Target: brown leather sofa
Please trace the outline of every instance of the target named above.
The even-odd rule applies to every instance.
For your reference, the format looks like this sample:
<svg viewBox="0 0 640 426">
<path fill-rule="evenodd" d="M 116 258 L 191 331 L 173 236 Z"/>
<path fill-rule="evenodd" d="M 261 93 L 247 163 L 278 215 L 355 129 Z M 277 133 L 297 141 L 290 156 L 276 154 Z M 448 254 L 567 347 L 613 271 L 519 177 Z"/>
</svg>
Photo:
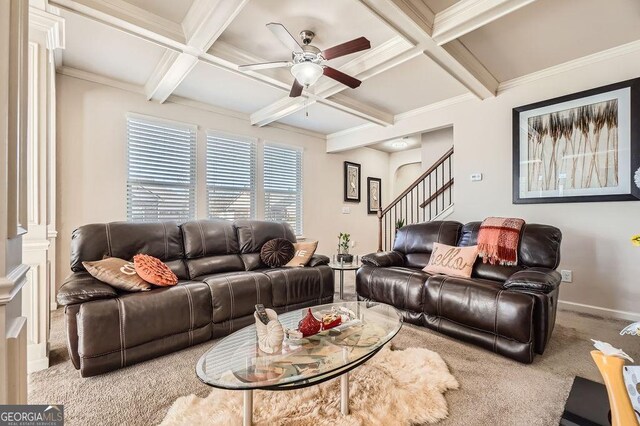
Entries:
<svg viewBox="0 0 640 426">
<path fill-rule="evenodd" d="M 556 270 L 560 260 L 561 231 L 555 227 L 535 224 L 526 224 L 521 231 L 517 266 L 485 265 L 480 258 L 474 266 L 471 279 L 428 274 L 420 270 L 427 264 L 435 242 L 451 245 L 466 246 L 476 245 L 480 222 L 464 224 L 452 221 L 435 221 L 406 226 L 398 230 L 394 243 L 393 251 L 370 254 L 362 257 L 363 266 L 356 273 L 356 289 L 359 300 L 370 300 L 391 304 L 402 312 L 406 321 L 423 326 L 474 344 L 524 363 L 532 363 L 535 353 L 542 354 L 553 331 L 561 276 Z"/>
<path fill-rule="evenodd" d="M 57 294 L 58 303 L 65 307 L 67 342 L 71 360 L 83 377 L 96 375 L 169 353 L 228 334 L 253 322 L 254 305 L 260 303 L 279 312 L 333 302 L 334 280 L 327 256 L 314 255 L 306 268 L 269 268 L 261 262 L 259 252 L 265 242 L 274 238 L 286 238 L 295 243 L 296 237 L 288 224 L 259 221 L 198 220 L 178 225 L 172 222 L 160 223 L 134 223 L 120 222 L 87 225 L 75 230 L 72 237 L 71 273 Z M 95 279 L 85 271 L 81 262 L 99 260 L 106 255 L 131 260 L 136 253 L 146 253 L 165 261 L 180 280 L 178 285 L 139 293 L 121 292 Z"/>
</svg>

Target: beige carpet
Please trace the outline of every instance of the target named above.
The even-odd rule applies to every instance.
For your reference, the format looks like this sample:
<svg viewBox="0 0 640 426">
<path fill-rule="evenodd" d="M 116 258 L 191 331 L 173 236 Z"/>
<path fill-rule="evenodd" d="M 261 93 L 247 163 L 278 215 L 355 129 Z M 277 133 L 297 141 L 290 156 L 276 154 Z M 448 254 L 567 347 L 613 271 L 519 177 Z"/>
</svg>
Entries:
<svg viewBox="0 0 640 426">
<path fill-rule="evenodd" d="M 546 352 L 529 366 L 521 364 L 420 327 L 405 325 L 393 341 L 395 348 L 421 347 L 434 351 L 442 357 L 460 384 L 460 389 L 447 392 L 446 397 L 449 409 L 449 417 L 438 424 L 443 425 L 557 425 L 574 376 L 578 375 L 601 382 L 599 374 L 588 353 L 592 348 L 589 338 L 606 341 L 625 350 L 632 358 L 640 359 L 640 338 L 629 336 L 619 336 L 618 331 L 628 323 L 560 311 L 552 339 Z M 197 379 L 194 369 L 197 359 L 211 346 L 210 342 L 101 376 L 83 379 L 73 367 L 66 352 L 62 316 L 60 309 L 52 315 L 51 346 L 51 368 L 30 375 L 29 390 L 29 402 L 43 404 L 64 404 L 67 425 L 139 425 L 160 424 L 172 403 L 179 397 L 193 394 L 204 398 L 213 390 Z M 346 286 L 347 294 L 353 294 L 353 284 Z M 420 405 L 414 405 L 413 410 L 421 410 Z"/>
<path fill-rule="evenodd" d="M 446 364 L 437 353 L 423 348 L 411 348 L 395 351 L 385 347 L 368 362 L 349 373 L 350 389 L 350 413 L 347 417 L 341 414 L 339 397 L 340 391 L 340 380 L 332 380 L 319 385 L 285 392 L 261 391 L 254 392 L 253 422 L 257 426 L 281 425 L 286 426 L 343 426 L 435 423 L 447 417 L 447 404 L 443 393 L 460 385 L 450 373 Z M 172 406 L 161 426 L 199 426 L 218 425 L 233 426 L 242 424 L 243 397 L 241 392 L 218 389 L 214 389 L 207 398 L 200 398 L 193 395 L 179 398 Z M 421 410 L 414 410 L 415 406 L 425 407 Z"/>
</svg>

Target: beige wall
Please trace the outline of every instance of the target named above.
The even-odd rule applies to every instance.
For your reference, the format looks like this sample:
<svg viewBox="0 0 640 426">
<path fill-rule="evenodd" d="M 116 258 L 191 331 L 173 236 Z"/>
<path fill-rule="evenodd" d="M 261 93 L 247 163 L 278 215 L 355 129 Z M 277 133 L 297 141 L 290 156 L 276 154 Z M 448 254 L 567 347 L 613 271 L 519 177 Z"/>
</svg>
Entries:
<svg viewBox="0 0 640 426">
<path fill-rule="evenodd" d="M 365 144 L 393 138 L 399 136 L 453 125 L 455 154 L 455 211 L 452 218 L 462 221 L 478 220 L 488 216 L 519 216 L 527 221 L 556 225 L 563 231 L 562 258 L 560 268 L 573 270 L 573 283 L 566 283 L 561 286 L 560 298 L 575 307 L 605 314 L 612 310 L 634 313 L 640 319 L 640 249 L 631 245 L 629 240 L 631 235 L 640 232 L 640 202 L 574 203 L 558 204 L 512 205 L 512 108 L 640 76 L 640 52 L 635 51 L 556 74 L 545 76 L 522 83 L 502 92 L 495 98 L 483 101 L 470 100 L 398 121 L 391 129 L 365 129 L 342 138 L 331 140 L 328 147 Z M 469 176 L 475 172 L 483 172 L 484 180 L 471 183 Z M 585 308 L 575 304 L 590 305 Z"/>
<path fill-rule="evenodd" d="M 199 188 L 198 211 L 200 217 L 204 217 L 206 210 L 204 198 L 204 170 L 205 130 L 210 129 L 304 147 L 304 189 L 304 233 L 307 238 L 319 240 L 319 252 L 331 255 L 335 249 L 338 232 L 350 232 L 356 244 L 352 251 L 357 254 L 364 254 L 375 250 L 377 246 L 377 220 L 375 215 L 368 215 L 366 209 L 366 177 L 387 175 L 389 154 L 367 148 L 336 154 L 327 154 L 324 140 L 304 134 L 271 127 L 253 127 L 245 120 L 173 103 L 159 104 L 146 101 L 142 95 L 58 74 L 57 98 L 58 116 L 58 180 L 57 184 L 58 252 L 58 275 L 62 280 L 69 272 L 70 234 L 76 227 L 89 223 L 126 220 L 126 114 L 131 112 L 190 123 L 198 124 L 198 176 Z M 346 160 L 362 164 L 362 198 L 359 204 L 343 203 L 343 163 Z M 350 206 L 351 214 L 341 214 L 343 205 Z"/>
<path fill-rule="evenodd" d="M 453 127 L 448 127 L 446 128 L 423 133 L 421 136 L 422 142 L 421 149 L 422 167 L 425 171 L 430 167 L 450 149 L 454 145 L 453 132 Z"/>
</svg>

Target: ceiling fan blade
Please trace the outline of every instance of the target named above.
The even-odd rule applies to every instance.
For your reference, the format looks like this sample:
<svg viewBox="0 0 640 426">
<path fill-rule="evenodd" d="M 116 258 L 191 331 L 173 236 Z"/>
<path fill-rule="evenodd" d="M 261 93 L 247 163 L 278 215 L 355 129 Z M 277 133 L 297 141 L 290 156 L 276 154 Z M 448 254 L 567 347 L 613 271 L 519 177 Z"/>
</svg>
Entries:
<svg viewBox="0 0 640 426">
<path fill-rule="evenodd" d="M 277 37 L 282 44 L 294 52 L 302 53 L 303 49 L 298 42 L 288 31 L 282 24 L 278 23 L 270 23 L 266 24 L 267 28 Z"/>
<path fill-rule="evenodd" d="M 290 92 L 289 97 L 297 97 L 301 96 L 303 89 L 303 87 L 295 78 Z"/>
<path fill-rule="evenodd" d="M 366 37 L 362 37 L 343 43 L 327 49 L 322 52 L 323 57 L 328 60 L 336 58 L 360 51 L 368 49 L 371 47 L 370 41 Z"/>
<path fill-rule="evenodd" d="M 361 85 L 361 81 L 355 78 L 335 69 L 331 67 L 325 66 L 323 73 L 324 75 L 333 79 L 353 89 L 357 88 Z"/>
<path fill-rule="evenodd" d="M 242 71 L 259 70 L 275 68 L 287 67 L 293 64 L 288 61 L 277 61 L 275 62 L 271 62 L 242 65 L 238 66 L 238 69 Z"/>
</svg>

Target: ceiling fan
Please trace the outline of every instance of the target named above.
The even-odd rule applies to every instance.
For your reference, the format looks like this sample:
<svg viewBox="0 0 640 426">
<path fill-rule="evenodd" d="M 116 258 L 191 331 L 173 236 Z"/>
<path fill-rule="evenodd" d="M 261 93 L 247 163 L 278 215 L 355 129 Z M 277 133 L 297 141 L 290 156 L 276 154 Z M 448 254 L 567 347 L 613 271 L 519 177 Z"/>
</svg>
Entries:
<svg viewBox="0 0 640 426">
<path fill-rule="evenodd" d="M 243 65 L 237 67 L 242 71 L 250 71 L 274 68 L 291 67 L 291 72 L 295 79 L 290 92 L 289 97 L 299 97 L 302 93 L 303 87 L 307 88 L 317 82 L 321 75 L 325 75 L 353 89 L 361 85 L 361 81 L 338 70 L 324 64 L 326 61 L 371 48 L 369 40 L 364 37 L 360 37 L 324 50 L 323 51 L 310 44 L 315 35 L 312 31 L 304 30 L 299 33 L 303 46 L 296 40 L 281 23 L 268 23 L 267 27 L 280 41 L 283 45 L 292 50 L 292 61 L 281 61 Z"/>
</svg>

